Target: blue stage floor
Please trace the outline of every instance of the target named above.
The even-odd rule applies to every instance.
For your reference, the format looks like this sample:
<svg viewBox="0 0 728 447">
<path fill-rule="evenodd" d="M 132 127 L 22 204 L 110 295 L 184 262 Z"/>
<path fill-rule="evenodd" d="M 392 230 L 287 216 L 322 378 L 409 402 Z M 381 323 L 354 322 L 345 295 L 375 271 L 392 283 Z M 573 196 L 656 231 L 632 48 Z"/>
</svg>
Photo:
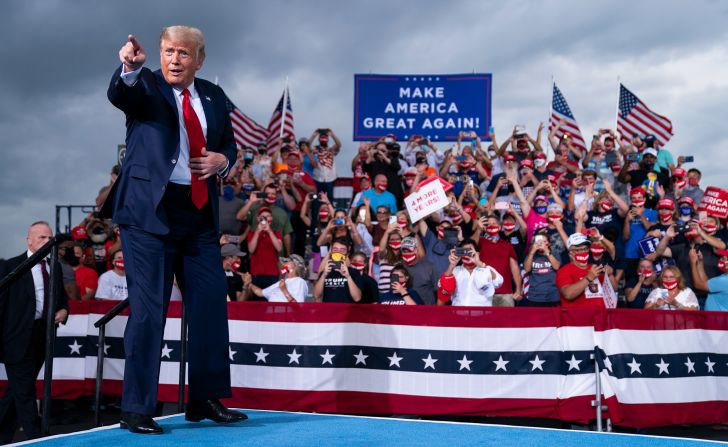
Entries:
<svg viewBox="0 0 728 447">
<path fill-rule="evenodd" d="M 266 446 L 365 446 L 369 447 L 391 445 L 399 447 L 412 446 L 422 447 L 439 446 L 455 447 L 472 446 L 522 447 L 548 446 L 557 447 L 582 445 L 591 447 L 676 446 L 681 447 L 727 445 L 710 441 L 551 429 L 397 419 L 246 410 L 250 420 L 234 425 L 219 425 L 211 422 L 191 423 L 185 421 L 183 415 L 174 415 L 157 419 L 166 433 L 160 436 L 136 435 L 113 426 L 17 444 L 48 447 L 168 446 L 172 447 L 195 446 L 238 446 L 243 445 Z"/>
</svg>

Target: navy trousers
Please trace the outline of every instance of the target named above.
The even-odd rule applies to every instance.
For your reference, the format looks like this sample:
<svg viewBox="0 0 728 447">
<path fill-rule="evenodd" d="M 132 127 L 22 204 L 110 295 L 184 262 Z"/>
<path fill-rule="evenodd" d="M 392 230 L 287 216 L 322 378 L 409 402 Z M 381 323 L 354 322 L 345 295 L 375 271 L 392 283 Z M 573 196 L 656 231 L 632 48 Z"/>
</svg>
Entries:
<svg viewBox="0 0 728 447">
<path fill-rule="evenodd" d="M 188 396 L 191 401 L 231 397 L 230 380 L 229 342 L 226 299 L 227 283 L 222 267 L 218 236 L 213 226 L 209 202 L 202 210 L 198 210 L 191 201 L 190 187 L 169 183 L 161 203 L 167 216 L 170 232 L 166 235 L 152 234 L 132 225 L 121 226 L 121 234 L 131 312 L 127 323 L 124 340 L 125 364 L 122 403 L 122 411 L 151 415 L 155 412 L 161 361 L 161 350 L 167 310 L 175 274 L 183 296 L 188 325 Z"/>
</svg>

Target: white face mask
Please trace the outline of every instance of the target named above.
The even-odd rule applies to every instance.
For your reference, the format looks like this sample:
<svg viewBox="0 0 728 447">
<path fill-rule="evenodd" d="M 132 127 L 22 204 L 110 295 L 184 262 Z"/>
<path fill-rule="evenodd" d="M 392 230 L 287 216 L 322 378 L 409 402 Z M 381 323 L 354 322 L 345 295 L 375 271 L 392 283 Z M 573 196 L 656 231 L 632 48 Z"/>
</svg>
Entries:
<svg viewBox="0 0 728 447">
<path fill-rule="evenodd" d="M 534 166 L 538 168 L 543 166 L 546 164 L 546 160 L 538 158 L 534 160 Z"/>
<path fill-rule="evenodd" d="M 490 158 L 495 158 L 497 154 L 496 153 L 495 151 L 488 151 L 488 154 Z"/>
</svg>

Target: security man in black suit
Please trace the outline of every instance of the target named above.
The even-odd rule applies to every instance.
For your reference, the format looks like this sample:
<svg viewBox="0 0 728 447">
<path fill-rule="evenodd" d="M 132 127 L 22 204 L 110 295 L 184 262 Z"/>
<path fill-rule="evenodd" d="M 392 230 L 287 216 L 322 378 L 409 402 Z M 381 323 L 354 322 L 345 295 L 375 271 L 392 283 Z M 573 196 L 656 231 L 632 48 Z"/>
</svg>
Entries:
<svg viewBox="0 0 728 447">
<path fill-rule="evenodd" d="M 48 261 L 44 259 L 18 280 L 4 293 L 0 296 L 0 361 L 4 363 L 8 378 L 8 387 L 4 395 L 0 400 L 0 445 L 12 442 L 17 426 L 21 426 L 28 439 L 41 437 L 40 424 L 36 402 L 36 379 L 45 359 L 46 309 L 51 288 Z M 27 239 L 28 252 L 6 261 L 0 261 L 0 278 L 3 278 L 49 241 L 53 235 L 52 230 L 47 222 L 40 221 L 32 224 L 29 229 Z M 66 322 L 68 315 L 68 298 L 64 289 L 60 265 L 56 263 L 55 269 L 57 273 L 54 278 L 59 294 L 54 311 L 56 324 Z"/>
</svg>

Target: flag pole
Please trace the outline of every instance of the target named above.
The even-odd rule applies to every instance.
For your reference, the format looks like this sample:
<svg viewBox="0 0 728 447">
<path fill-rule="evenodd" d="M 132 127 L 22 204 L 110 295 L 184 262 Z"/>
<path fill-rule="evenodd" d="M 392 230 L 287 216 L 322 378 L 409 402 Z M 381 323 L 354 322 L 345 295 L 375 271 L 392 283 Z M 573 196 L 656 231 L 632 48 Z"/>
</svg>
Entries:
<svg viewBox="0 0 728 447">
<path fill-rule="evenodd" d="M 547 127 L 548 133 L 546 137 L 547 143 L 548 143 L 547 147 L 550 147 L 554 155 L 555 160 L 555 148 L 552 147 L 551 142 L 549 138 L 551 125 L 551 118 L 553 114 L 553 94 L 555 83 L 554 76 L 555 75 L 551 74 L 551 92 L 549 104 L 549 112 L 547 117 L 547 121 L 549 124 Z M 547 157 L 548 159 L 548 154 Z"/>
<path fill-rule="evenodd" d="M 619 103 L 621 88 L 620 90 L 621 84 L 621 79 L 620 75 L 618 75 L 617 80 L 618 88 L 618 92 L 616 104 L 617 104 L 616 108 L 615 119 L 615 134 L 619 128 L 618 124 L 619 116 Z M 619 139 L 621 140 L 621 135 L 619 135 Z"/>
<path fill-rule="evenodd" d="M 281 128 L 279 138 L 282 139 L 283 137 L 285 125 L 287 105 L 288 99 L 288 76 L 286 76 L 286 80 L 282 107 L 282 112 L 281 110 L 282 115 Z"/>
</svg>

